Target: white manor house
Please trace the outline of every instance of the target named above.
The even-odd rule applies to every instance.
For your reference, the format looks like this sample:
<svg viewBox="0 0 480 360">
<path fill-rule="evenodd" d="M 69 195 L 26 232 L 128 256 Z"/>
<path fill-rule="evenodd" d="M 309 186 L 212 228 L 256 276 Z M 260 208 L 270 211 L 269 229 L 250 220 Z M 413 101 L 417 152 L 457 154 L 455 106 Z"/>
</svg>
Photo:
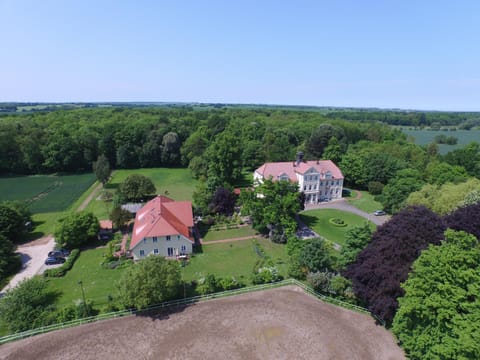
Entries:
<svg viewBox="0 0 480 360">
<path fill-rule="evenodd" d="M 299 152 L 297 155 L 297 160 L 292 162 L 278 162 L 266 163 L 254 171 L 254 184 L 261 184 L 266 179 L 270 178 L 274 181 L 281 180 L 285 180 L 297 183 L 299 191 L 304 191 L 306 202 L 312 204 L 324 201 L 329 201 L 342 198 L 343 183 L 344 177 L 340 169 L 330 160 L 323 160 L 303 161 L 303 153 Z"/>
</svg>

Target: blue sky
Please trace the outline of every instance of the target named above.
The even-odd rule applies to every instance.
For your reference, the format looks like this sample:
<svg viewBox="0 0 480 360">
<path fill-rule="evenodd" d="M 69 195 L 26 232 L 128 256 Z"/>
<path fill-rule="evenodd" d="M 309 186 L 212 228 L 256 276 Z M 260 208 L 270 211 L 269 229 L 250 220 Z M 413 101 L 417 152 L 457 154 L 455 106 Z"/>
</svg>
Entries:
<svg viewBox="0 0 480 360">
<path fill-rule="evenodd" d="M 239 1 L 102 1 L 0 0 L 0 101 L 33 101 L 52 102 L 75 101 L 166 101 L 283 104 L 453 110 L 480 110 L 480 1 L 388 1 L 353 0 L 349 1 Z"/>
</svg>

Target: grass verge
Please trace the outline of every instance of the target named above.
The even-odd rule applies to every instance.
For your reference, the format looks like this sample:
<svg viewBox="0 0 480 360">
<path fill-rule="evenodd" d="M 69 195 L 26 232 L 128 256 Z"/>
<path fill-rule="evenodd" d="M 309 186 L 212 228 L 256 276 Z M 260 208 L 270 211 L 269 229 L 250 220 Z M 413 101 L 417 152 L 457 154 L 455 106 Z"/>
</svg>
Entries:
<svg viewBox="0 0 480 360">
<path fill-rule="evenodd" d="M 350 229 L 354 227 L 363 225 L 367 220 L 364 218 L 355 214 L 335 209 L 317 209 L 303 212 L 300 215 L 301 220 L 318 234 L 327 239 L 342 246 L 345 244 L 345 233 Z M 348 225 L 343 227 L 334 226 L 330 221 L 331 218 L 337 218 L 342 220 Z M 372 222 L 371 226 L 375 226 Z"/>
</svg>

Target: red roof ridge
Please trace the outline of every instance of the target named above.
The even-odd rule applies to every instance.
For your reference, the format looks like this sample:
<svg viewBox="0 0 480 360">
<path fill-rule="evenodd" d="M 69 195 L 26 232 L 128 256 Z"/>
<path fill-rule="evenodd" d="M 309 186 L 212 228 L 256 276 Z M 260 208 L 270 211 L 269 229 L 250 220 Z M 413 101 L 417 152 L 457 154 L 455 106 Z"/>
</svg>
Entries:
<svg viewBox="0 0 480 360">
<path fill-rule="evenodd" d="M 192 205 L 190 201 L 183 201 L 177 202 L 163 195 L 160 195 L 149 201 L 137 212 L 130 247 L 131 248 L 135 247 L 143 238 L 148 237 L 170 235 L 181 234 L 191 240 L 189 228 L 193 226 L 193 220 Z"/>
</svg>

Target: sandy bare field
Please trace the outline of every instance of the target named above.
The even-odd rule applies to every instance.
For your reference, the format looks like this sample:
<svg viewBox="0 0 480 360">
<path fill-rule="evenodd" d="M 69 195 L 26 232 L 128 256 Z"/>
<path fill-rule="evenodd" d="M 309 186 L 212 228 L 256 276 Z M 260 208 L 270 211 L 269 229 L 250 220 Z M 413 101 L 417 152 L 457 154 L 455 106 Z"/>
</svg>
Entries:
<svg viewBox="0 0 480 360">
<path fill-rule="evenodd" d="M 202 359 L 342 359 L 389 360 L 406 358 L 391 334 L 367 316 L 324 303 L 306 294 L 298 287 L 290 286 L 201 303 L 155 316 L 135 316 L 103 321 L 41 335 L 0 346 L 0 359 Z"/>
</svg>

